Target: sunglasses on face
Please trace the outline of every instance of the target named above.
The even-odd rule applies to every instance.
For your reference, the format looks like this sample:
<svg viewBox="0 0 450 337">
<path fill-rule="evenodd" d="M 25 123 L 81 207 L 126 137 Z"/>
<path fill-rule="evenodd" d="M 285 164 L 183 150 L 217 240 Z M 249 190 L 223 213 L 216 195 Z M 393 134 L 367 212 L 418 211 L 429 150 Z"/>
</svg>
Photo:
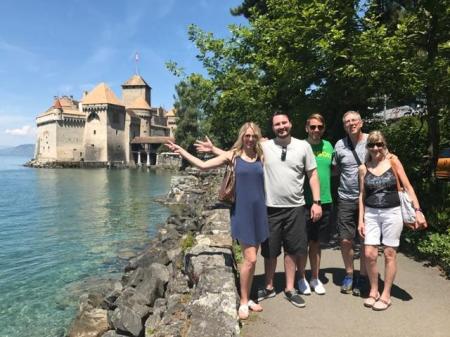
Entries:
<svg viewBox="0 0 450 337">
<path fill-rule="evenodd" d="M 322 125 L 309 125 L 309 129 L 312 130 L 316 130 L 316 129 L 320 131 L 324 129 L 324 126 Z"/>
<path fill-rule="evenodd" d="M 287 151 L 287 147 L 285 146 L 282 147 L 281 157 L 281 161 L 285 161 L 286 159 Z"/>
<path fill-rule="evenodd" d="M 369 148 L 374 148 L 376 146 L 379 148 L 384 147 L 385 144 L 382 142 L 377 142 L 373 143 L 368 143 L 367 146 Z"/>
</svg>

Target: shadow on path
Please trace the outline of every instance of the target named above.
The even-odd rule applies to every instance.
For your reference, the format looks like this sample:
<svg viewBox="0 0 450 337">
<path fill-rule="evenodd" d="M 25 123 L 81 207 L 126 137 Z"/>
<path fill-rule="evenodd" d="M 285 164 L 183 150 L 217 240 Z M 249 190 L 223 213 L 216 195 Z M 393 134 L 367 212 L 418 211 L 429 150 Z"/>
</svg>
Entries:
<svg viewBox="0 0 450 337">
<path fill-rule="evenodd" d="M 345 270 L 341 268 L 325 268 L 320 270 L 319 278 L 325 286 L 331 282 L 337 287 L 340 287 L 343 279 L 345 275 Z M 405 301 L 409 301 L 413 299 L 410 293 L 409 293 L 404 289 L 398 286 L 394 283 L 391 292 L 391 296 L 400 300 Z M 282 293 L 285 287 L 285 276 L 283 272 L 276 272 L 274 278 L 274 287 L 277 294 Z M 255 299 L 257 298 L 257 289 L 262 289 L 265 285 L 264 274 L 259 274 L 254 277 L 251 296 Z M 379 288 L 381 292 L 384 286 L 384 283 L 379 276 Z M 310 270 L 306 270 L 306 278 L 309 279 L 311 278 L 311 274 Z"/>
</svg>

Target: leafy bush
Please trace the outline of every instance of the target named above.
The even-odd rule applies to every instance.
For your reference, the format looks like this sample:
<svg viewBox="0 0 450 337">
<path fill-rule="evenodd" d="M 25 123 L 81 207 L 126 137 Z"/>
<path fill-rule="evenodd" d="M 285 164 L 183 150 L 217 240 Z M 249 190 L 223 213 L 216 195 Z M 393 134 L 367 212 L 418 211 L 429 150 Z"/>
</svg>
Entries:
<svg viewBox="0 0 450 337">
<path fill-rule="evenodd" d="M 432 263 L 440 265 L 449 276 L 450 274 L 450 227 L 446 233 L 427 233 L 424 239 L 419 242 L 417 247 L 419 252 L 426 255 L 430 259 Z"/>
<path fill-rule="evenodd" d="M 436 180 L 429 169 L 430 165 L 426 147 L 427 141 L 427 128 L 418 117 L 406 117 L 380 128 L 386 137 L 390 152 L 398 155 L 412 184 L 428 222 L 429 228 L 425 231 L 414 232 L 405 230 L 402 240 L 412 252 L 421 257 L 428 259 L 434 264 L 440 265 L 449 277 L 450 275 L 450 182 Z M 448 141 L 448 131 L 443 129 L 442 146 Z"/>
</svg>

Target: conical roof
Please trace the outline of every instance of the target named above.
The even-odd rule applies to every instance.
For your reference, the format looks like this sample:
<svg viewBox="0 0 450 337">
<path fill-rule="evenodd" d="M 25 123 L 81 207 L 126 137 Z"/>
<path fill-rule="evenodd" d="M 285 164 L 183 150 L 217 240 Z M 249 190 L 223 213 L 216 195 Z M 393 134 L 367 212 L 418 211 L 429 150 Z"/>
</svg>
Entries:
<svg viewBox="0 0 450 337">
<path fill-rule="evenodd" d="M 128 106 L 126 107 L 129 109 L 134 109 L 147 110 L 151 110 L 151 108 L 147 101 L 142 97 L 140 97 L 138 98 Z"/>
<path fill-rule="evenodd" d="M 167 113 L 166 111 L 165 117 L 176 117 L 176 112 L 174 108 L 170 109 Z"/>
<path fill-rule="evenodd" d="M 82 101 L 83 104 L 111 104 L 116 105 L 123 106 L 123 103 L 119 100 L 111 89 L 104 83 L 101 83 L 95 87 L 92 91 L 88 93 Z"/>
<path fill-rule="evenodd" d="M 140 75 L 134 74 L 136 75 L 134 75 L 124 83 L 123 82 L 122 87 L 129 86 L 145 86 L 150 87 Z"/>
<path fill-rule="evenodd" d="M 62 109 L 62 106 L 60 101 L 59 98 L 56 98 L 53 104 L 53 108 L 58 109 Z"/>
</svg>

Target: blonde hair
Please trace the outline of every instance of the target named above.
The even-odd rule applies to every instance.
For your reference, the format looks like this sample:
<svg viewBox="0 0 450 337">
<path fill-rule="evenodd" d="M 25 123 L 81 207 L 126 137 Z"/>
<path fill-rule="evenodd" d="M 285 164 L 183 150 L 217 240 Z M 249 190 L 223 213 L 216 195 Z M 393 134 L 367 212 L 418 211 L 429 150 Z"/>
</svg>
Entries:
<svg viewBox="0 0 450 337">
<path fill-rule="evenodd" d="M 369 133 L 367 139 L 366 147 L 368 148 L 368 144 L 370 143 L 374 143 L 381 142 L 384 144 L 383 149 L 383 153 L 386 157 L 389 152 L 388 148 L 387 147 L 387 143 L 385 138 L 382 132 L 378 130 L 374 130 Z M 372 160 L 371 156 L 369 151 L 367 151 L 366 158 L 366 162 L 368 162 Z"/>
<path fill-rule="evenodd" d="M 263 159 L 263 152 L 260 141 L 261 141 L 262 135 L 261 130 L 257 124 L 253 122 L 245 122 L 241 127 L 238 134 L 238 137 L 231 150 L 234 151 L 235 154 L 239 156 L 242 154 L 243 150 L 243 140 L 245 133 L 249 128 L 252 129 L 256 136 L 256 140 L 255 151 L 257 155 L 257 158 L 261 160 Z"/>
<path fill-rule="evenodd" d="M 319 113 L 314 113 L 310 115 L 306 121 L 306 124 L 308 127 L 311 119 L 315 119 L 321 122 L 325 128 L 325 120 L 323 116 Z"/>
</svg>

